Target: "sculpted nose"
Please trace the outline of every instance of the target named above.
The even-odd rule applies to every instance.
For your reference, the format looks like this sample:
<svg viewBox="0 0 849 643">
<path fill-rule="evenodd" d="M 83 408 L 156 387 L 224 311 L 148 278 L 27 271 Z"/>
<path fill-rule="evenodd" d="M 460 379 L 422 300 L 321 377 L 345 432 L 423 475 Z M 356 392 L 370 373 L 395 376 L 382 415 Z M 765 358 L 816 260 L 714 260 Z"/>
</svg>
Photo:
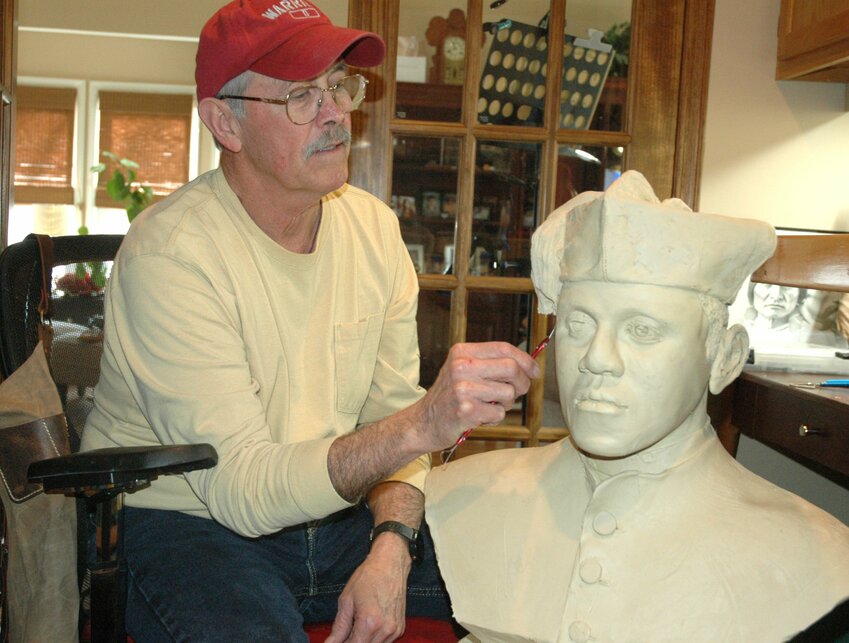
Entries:
<svg viewBox="0 0 849 643">
<path fill-rule="evenodd" d="M 612 375 L 618 377 L 624 373 L 624 365 L 618 349 L 618 345 L 615 335 L 609 331 L 600 328 L 596 333 L 579 362 L 578 367 L 580 371 L 600 375 Z"/>
</svg>

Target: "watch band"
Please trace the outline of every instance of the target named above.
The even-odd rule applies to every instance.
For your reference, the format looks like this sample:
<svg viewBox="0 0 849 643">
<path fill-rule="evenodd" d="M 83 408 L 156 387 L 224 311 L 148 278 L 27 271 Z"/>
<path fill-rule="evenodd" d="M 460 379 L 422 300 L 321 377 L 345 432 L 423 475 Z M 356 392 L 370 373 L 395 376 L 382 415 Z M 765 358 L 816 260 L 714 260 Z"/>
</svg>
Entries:
<svg viewBox="0 0 849 643">
<path fill-rule="evenodd" d="M 412 561 L 416 563 L 420 562 L 423 556 L 423 546 L 420 531 L 396 521 L 385 521 L 371 529 L 369 540 L 372 541 L 380 534 L 386 532 L 391 532 L 396 534 L 407 540 Z"/>
</svg>

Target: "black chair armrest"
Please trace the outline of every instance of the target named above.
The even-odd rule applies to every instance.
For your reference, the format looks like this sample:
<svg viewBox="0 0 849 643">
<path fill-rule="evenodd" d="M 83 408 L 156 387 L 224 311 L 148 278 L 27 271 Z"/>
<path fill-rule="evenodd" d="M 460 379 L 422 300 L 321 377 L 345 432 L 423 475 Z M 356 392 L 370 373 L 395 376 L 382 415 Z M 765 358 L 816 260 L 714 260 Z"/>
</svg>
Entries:
<svg viewBox="0 0 849 643">
<path fill-rule="evenodd" d="M 78 492 L 120 485 L 134 486 L 138 483 L 145 483 L 155 479 L 160 475 L 175 474 L 215 466 L 218 458 L 215 450 L 210 444 L 202 444 L 144 447 L 121 447 L 92 450 L 35 462 L 28 467 L 28 477 L 31 482 L 41 483 L 46 491 L 57 491 Z"/>
</svg>

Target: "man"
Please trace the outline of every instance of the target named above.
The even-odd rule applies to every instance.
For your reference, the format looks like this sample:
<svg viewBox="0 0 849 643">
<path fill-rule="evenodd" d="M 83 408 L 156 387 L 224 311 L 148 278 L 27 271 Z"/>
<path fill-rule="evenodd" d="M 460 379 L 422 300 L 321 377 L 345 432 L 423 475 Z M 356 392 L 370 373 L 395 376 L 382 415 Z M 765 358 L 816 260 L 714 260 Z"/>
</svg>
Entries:
<svg viewBox="0 0 849 643">
<path fill-rule="evenodd" d="M 219 464 L 210 470 L 165 478 L 127 499 L 126 551 L 129 571 L 128 630 L 136 640 L 306 640 L 301 621 L 335 621 L 330 641 L 390 641 L 403 633 L 405 612 L 446 617 L 450 614 L 430 550 L 419 550 L 423 506 L 422 487 L 431 452 L 452 445 L 467 427 L 498 422 L 539 371 L 529 356 L 504 343 L 455 346 L 433 387 L 426 393 L 418 387 L 419 364 L 416 331 L 417 279 L 393 213 L 376 199 L 346 184 L 351 112 L 361 103 L 366 83 L 346 65 L 375 66 L 384 56 L 384 43 L 374 34 L 335 27 L 312 3 L 243 0 L 223 6 L 205 25 L 199 41 L 196 73 L 200 116 L 221 148 L 221 165 L 138 217 L 122 245 L 108 286 L 104 354 L 96 402 L 85 431 L 84 448 L 206 442 L 217 448 Z"/>
<path fill-rule="evenodd" d="M 660 203 L 641 174 L 627 172 L 604 193 L 582 193 L 550 216 L 532 237 L 533 278 L 542 312 L 556 312 L 556 366 L 562 406 L 572 437 L 542 448 L 508 450 L 467 458 L 432 471 L 426 482 L 426 508 L 441 567 L 457 619 L 481 641 L 779 641 L 803 629 L 849 595 L 849 529 L 819 509 L 746 471 L 725 451 L 714 434 L 706 409 L 708 390 L 717 394 L 739 374 L 748 353 L 745 329 L 727 326 L 727 307 L 747 275 L 774 252 L 774 230 L 765 223 L 690 212 L 678 199 Z"/>
</svg>

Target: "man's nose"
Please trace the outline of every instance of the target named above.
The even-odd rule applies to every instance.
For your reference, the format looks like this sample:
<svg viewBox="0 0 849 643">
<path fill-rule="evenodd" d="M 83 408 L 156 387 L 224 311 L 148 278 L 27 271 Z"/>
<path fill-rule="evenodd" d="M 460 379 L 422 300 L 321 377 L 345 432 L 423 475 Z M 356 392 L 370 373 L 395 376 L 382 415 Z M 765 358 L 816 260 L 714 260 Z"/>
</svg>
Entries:
<svg viewBox="0 0 849 643">
<path fill-rule="evenodd" d="M 341 123 L 345 116 L 345 112 L 340 108 L 335 99 L 335 95 L 333 91 L 326 91 L 322 93 L 321 102 L 319 106 L 319 112 L 316 120 L 320 121 L 321 124 L 332 123 Z"/>
<path fill-rule="evenodd" d="M 612 375 L 618 377 L 624 373 L 624 365 L 618 347 L 618 342 L 615 331 L 600 326 L 587 348 L 586 352 L 579 362 L 578 366 L 580 371 L 600 375 Z"/>
</svg>

